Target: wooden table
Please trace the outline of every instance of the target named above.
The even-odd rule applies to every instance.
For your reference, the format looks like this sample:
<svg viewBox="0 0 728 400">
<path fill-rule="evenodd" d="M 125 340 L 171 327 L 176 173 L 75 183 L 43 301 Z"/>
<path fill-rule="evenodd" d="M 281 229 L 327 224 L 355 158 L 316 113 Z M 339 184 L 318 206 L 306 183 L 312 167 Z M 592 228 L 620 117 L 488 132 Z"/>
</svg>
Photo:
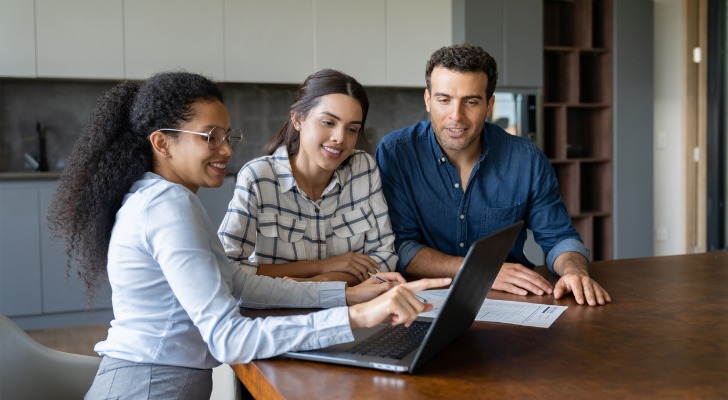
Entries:
<svg viewBox="0 0 728 400">
<path fill-rule="evenodd" d="M 614 302 L 604 307 L 578 306 L 572 297 L 555 301 L 552 296 L 518 296 L 492 291 L 487 298 L 569 306 L 549 329 L 477 322 L 463 335 L 413 375 L 282 359 L 259 360 L 245 365 L 234 365 L 236 373 L 254 397 L 260 399 L 461 399 L 487 398 L 508 399 L 612 399 L 635 398 L 664 399 L 670 398 L 709 399 L 728 398 L 728 251 L 702 254 L 594 262 L 591 268 L 592 276 L 609 291 Z"/>
</svg>

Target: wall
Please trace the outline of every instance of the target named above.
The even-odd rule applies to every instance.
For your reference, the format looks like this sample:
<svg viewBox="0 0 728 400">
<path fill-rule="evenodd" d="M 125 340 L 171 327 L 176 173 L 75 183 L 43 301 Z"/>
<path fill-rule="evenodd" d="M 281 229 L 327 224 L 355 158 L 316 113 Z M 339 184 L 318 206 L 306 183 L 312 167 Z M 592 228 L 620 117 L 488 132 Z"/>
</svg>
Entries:
<svg viewBox="0 0 728 400">
<path fill-rule="evenodd" d="M 655 255 L 685 254 L 686 250 L 685 235 L 685 185 L 683 179 L 685 169 L 684 116 L 685 70 L 683 66 L 685 55 L 677 49 L 685 49 L 685 24 L 683 14 L 683 0 L 654 0 L 654 35 L 655 39 L 654 54 L 654 132 L 657 145 L 654 150 L 654 166 L 655 174 L 654 185 Z"/>
<path fill-rule="evenodd" d="M 83 124 L 99 97 L 117 82 L 110 81 L 30 79 L 0 79 L 0 172 L 32 171 L 33 167 L 24 160 L 23 152 L 35 157 L 36 152 L 35 125 L 40 122 L 46 138 L 48 164 L 51 170 L 61 170 L 65 164 L 66 159 Z M 232 84 L 228 83 L 222 85 L 227 105 L 231 112 L 231 122 L 233 126 L 242 128 L 245 136 L 243 145 L 238 149 L 229 167 L 229 172 L 234 173 L 247 161 L 258 155 L 264 143 L 280 128 L 287 117 L 289 107 L 294 97 L 296 85 Z M 423 100 L 424 76 L 423 72 L 423 89 L 408 89 L 371 87 L 366 89 L 371 100 L 366 133 L 360 142 L 360 147 L 372 152 L 383 135 L 391 131 L 427 118 Z"/>
<path fill-rule="evenodd" d="M 653 164 L 652 160 L 653 136 L 652 100 L 653 96 L 653 59 L 644 56 L 652 53 L 653 45 L 652 27 L 653 15 L 653 2 L 649 0 L 619 0 L 614 2 L 614 72 L 614 155 L 615 159 L 614 172 L 614 244 L 614 259 L 653 256 L 653 214 L 644 211 L 653 208 Z"/>
</svg>

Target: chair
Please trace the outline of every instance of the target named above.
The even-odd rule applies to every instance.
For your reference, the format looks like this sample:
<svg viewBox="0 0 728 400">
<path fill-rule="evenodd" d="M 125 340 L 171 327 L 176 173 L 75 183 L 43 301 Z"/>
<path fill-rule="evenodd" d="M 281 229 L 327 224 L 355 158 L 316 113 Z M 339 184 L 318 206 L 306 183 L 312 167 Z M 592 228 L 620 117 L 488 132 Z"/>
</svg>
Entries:
<svg viewBox="0 0 728 400">
<path fill-rule="evenodd" d="M 5 315 L 0 314 L 0 398 L 4 400 L 13 400 L 50 398 L 63 400 L 68 399 L 82 399 L 92 383 L 102 358 L 62 352 L 45 347 L 30 337 Z"/>
<path fill-rule="evenodd" d="M 252 398 L 235 374 L 231 367 L 225 363 L 212 369 L 213 389 L 211 395 L 210 400 L 227 400 L 231 399 L 235 400 L 252 399 Z"/>
</svg>

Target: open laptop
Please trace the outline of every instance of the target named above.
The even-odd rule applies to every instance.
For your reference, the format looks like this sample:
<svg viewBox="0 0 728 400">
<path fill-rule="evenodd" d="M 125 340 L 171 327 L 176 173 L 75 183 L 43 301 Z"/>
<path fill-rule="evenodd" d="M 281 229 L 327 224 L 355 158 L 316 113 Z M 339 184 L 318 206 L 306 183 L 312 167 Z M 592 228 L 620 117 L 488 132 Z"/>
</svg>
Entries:
<svg viewBox="0 0 728 400">
<path fill-rule="evenodd" d="M 373 328 L 354 331 L 355 341 L 315 350 L 288 352 L 282 357 L 371 368 L 399 372 L 413 372 L 458 337 L 471 326 L 523 225 L 523 220 L 512 225 L 476 241 L 469 250 L 459 271 L 452 282 L 449 293 L 438 314 L 435 318 L 420 317 L 408 328 L 403 325 L 393 326 L 383 324 Z"/>
</svg>

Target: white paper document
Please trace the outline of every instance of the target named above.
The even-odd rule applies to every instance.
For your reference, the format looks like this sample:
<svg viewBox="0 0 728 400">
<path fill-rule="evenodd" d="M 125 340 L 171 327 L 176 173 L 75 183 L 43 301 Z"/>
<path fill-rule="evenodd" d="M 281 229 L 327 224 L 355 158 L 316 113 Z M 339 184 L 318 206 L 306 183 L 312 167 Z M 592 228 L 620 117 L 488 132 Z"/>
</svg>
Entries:
<svg viewBox="0 0 728 400">
<path fill-rule="evenodd" d="M 544 328 L 548 328 L 568 307 L 562 306 L 529 303 L 523 302 L 495 300 L 486 299 L 480 309 L 476 317 L 476 321 L 502 323 Z M 438 313 L 448 293 L 447 289 L 431 290 L 419 292 L 418 295 L 426 300 L 434 306 L 434 310 L 423 313 L 420 316 L 435 317 Z"/>
</svg>

